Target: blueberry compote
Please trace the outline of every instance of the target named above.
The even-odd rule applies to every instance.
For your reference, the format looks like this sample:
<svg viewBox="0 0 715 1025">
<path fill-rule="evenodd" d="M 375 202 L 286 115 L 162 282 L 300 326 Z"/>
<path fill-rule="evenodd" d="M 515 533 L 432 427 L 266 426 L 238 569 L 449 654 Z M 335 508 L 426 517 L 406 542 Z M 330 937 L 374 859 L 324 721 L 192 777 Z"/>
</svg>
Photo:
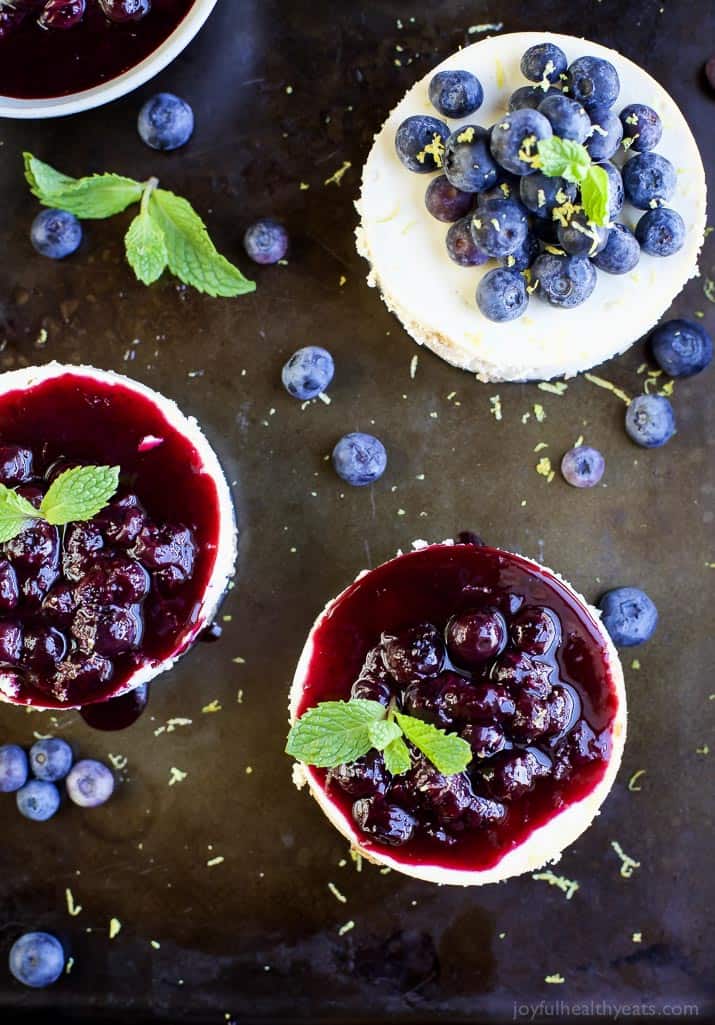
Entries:
<svg viewBox="0 0 715 1025">
<path fill-rule="evenodd" d="M 380 754 L 374 751 L 356 763 L 329 770 L 309 770 L 357 827 L 364 847 L 387 851 L 404 864 L 433 863 L 468 870 L 488 869 L 562 809 L 586 796 L 603 777 L 611 752 L 611 732 L 618 704 L 602 634 L 584 606 L 551 574 L 518 557 L 489 547 L 435 545 L 401 557 L 363 576 L 334 603 L 317 628 L 298 715 L 321 701 L 359 697 L 395 704 L 405 712 L 460 735 L 470 743 L 474 756 L 466 772 L 446 778 L 413 749 L 411 771 L 392 779 Z"/>
<path fill-rule="evenodd" d="M 194 0 L 0 0 L 0 95 L 24 99 L 62 96 L 93 87 L 110 80 L 137 65 L 157 49 L 179 25 L 193 5 Z"/>
<path fill-rule="evenodd" d="M 38 503 L 55 475 L 76 464 L 120 465 L 120 488 L 107 507 L 91 520 L 56 528 L 39 519 L 0 548 L 0 689 L 11 701 L 48 706 L 87 705 L 114 696 L 139 668 L 152 666 L 185 648 L 192 638 L 206 587 L 214 566 L 219 528 L 218 494 L 213 479 L 202 470 L 199 454 L 151 400 L 119 382 L 103 382 L 73 372 L 0 396 L 0 482 Z"/>
</svg>

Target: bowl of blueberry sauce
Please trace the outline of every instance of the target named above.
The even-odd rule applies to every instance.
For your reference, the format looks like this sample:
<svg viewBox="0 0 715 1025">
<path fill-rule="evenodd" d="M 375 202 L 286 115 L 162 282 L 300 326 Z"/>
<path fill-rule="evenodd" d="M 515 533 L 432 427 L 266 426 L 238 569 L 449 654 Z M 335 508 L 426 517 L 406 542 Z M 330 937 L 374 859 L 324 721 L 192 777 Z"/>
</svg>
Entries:
<svg viewBox="0 0 715 1025">
<path fill-rule="evenodd" d="M 374 750 L 354 762 L 325 769 L 300 764 L 301 774 L 329 820 L 369 859 L 429 881 L 468 884 L 494 881 L 541 866 L 574 840 L 589 824 L 614 781 L 625 739 L 625 695 L 621 665 L 612 643 L 589 606 L 563 580 L 535 562 L 484 545 L 444 543 L 402 555 L 361 576 L 327 607 L 313 628 L 301 658 L 290 697 L 293 722 L 320 702 L 358 698 L 379 702 L 468 740 L 474 757 L 464 772 L 444 776 L 413 746 L 409 772 L 391 777 L 380 752 Z"/>
<path fill-rule="evenodd" d="M 0 0 L 0 116 L 19 118 L 42 118 L 70 114 L 107 103 L 138 87 L 160 71 L 182 51 L 198 32 L 215 6 L 216 0 Z"/>
</svg>

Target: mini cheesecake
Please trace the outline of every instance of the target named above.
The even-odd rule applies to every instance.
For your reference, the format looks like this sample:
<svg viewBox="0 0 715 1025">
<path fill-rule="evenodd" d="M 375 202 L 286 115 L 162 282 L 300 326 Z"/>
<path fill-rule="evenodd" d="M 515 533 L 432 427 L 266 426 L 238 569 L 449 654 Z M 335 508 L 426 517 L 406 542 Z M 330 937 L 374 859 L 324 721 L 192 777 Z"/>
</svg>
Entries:
<svg viewBox="0 0 715 1025">
<path fill-rule="evenodd" d="M 235 568 L 237 534 L 230 492 L 219 461 L 194 418 L 185 416 L 173 401 L 138 382 L 109 371 L 51 363 L 0 374 L 0 481 L 36 505 L 60 473 L 82 464 L 119 466 L 119 488 L 107 506 L 91 519 L 57 527 L 35 519 L 0 547 L 0 700 L 42 708 L 83 707 L 123 695 L 170 668 L 212 620 Z"/>
<path fill-rule="evenodd" d="M 705 231 L 706 189 L 703 164 L 695 140 L 679 108 L 666 91 L 640 67 L 613 50 L 587 40 L 549 33 L 515 33 L 485 39 L 453 54 L 412 87 L 390 114 L 376 138 L 363 169 L 361 195 L 356 205 L 361 221 L 356 233 L 358 251 L 371 264 L 368 279 L 417 343 L 428 347 L 450 363 L 473 372 L 483 381 L 524 381 L 574 375 L 623 352 L 657 323 L 688 280 L 698 273 L 697 262 Z M 475 292 L 484 274 L 498 264 L 493 260 L 480 267 L 461 267 L 450 260 L 445 247 L 446 224 L 432 218 L 425 207 L 425 190 L 433 176 L 408 172 L 395 153 L 395 133 L 402 122 L 411 115 L 426 114 L 441 118 L 430 102 L 427 88 L 436 71 L 465 70 L 475 74 L 484 88 L 484 104 L 467 118 L 447 121 L 450 132 L 470 123 L 488 127 L 504 119 L 510 94 L 527 83 L 520 71 L 520 57 L 530 47 L 543 42 L 557 43 L 570 62 L 585 54 L 607 59 L 615 66 L 622 86 L 613 110 L 617 113 L 629 103 L 643 102 L 653 107 L 663 120 L 663 135 L 655 151 L 669 159 L 677 170 L 677 189 L 668 204 L 682 216 L 687 234 L 682 250 L 666 258 L 643 253 L 634 271 L 620 276 L 598 271 L 596 288 L 586 301 L 573 309 L 557 309 L 533 295 L 523 316 L 507 323 L 494 323 L 484 317 L 476 305 Z M 642 213 L 627 204 L 617 219 L 633 228 Z M 622 150 L 612 160 L 621 165 L 626 157 Z"/>
<path fill-rule="evenodd" d="M 417 548 L 365 573 L 328 605 L 315 623 L 300 658 L 290 693 L 291 723 L 322 701 L 361 698 L 376 701 L 460 736 L 470 744 L 473 758 L 463 773 L 444 777 L 412 744 L 410 771 L 391 777 L 380 753 L 374 750 L 355 762 L 326 770 L 296 762 L 294 778 L 298 786 L 306 785 L 330 821 L 360 854 L 378 864 L 430 882 L 471 886 L 500 881 L 551 863 L 587 829 L 611 789 L 621 761 L 626 735 L 626 698 L 621 663 L 596 611 L 553 571 L 522 557 L 499 549 L 447 542 Z"/>
</svg>

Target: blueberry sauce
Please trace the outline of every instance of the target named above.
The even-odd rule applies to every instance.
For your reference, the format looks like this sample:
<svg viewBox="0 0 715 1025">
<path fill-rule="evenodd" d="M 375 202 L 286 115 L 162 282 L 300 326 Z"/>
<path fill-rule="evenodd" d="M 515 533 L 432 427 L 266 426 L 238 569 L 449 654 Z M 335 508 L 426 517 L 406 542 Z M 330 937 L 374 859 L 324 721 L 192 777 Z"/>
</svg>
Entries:
<svg viewBox="0 0 715 1025">
<path fill-rule="evenodd" d="M 198 452 L 150 399 L 119 383 L 107 383 L 73 372 L 0 396 L 0 481 L 19 490 L 28 500 L 38 502 L 56 474 L 75 464 L 107 464 L 120 466 L 120 487 L 110 504 L 91 520 L 56 528 L 38 519 L 0 548 L 0 689 L 14 702 L 57 707 L 92 704 L 112 698 L 139 668 L 150 667 L 187 648 L 215 562 L 219 530 L 219 504 L 215 481 L 203 471 Z M 112 702 L 98 718 L 127 724 L 139 715 L 147 696 L 135 693 L 120 706 Z M 141 443 L 149 435 L 162 443 L 148 447 Z"/>
<path fill-rule="evenodd" d="M 403 776 L 391 777 L 380 754 L 373 752 L 357 763 L 327 771 L 311 768 L 312 775 L 357 828 L 366 849 L 389 850 L 404 864 L 437 863 L 451 868 L 471 870 L 490 868 L 568 805 L 586 797 L 601 780 L 608 764 L 617 700 L 604 642 L 595 621 L 557 578 L 514 555 L 495 549 L 462 544 L 434 546 L 400 557 L 362 577 L 341 596 L 317 628 L 298 715 L 321 701 L 361 697 L 399 705 L 404 711 L 460 735 L 471 744 L 474 757 L 465 773 L 444 778 L 413 748 L 411 771 Z"/>
<path fill-rule="evenodd" d="M 80 715 L 87 725 L 95 729 L 106 732 L 122 730 L 132 725 L 143 714 L 148 702 L 149 694 L 149 684 L 143 684 L 118 697 L 83 706 L 80 710 Z"/>
</svg>

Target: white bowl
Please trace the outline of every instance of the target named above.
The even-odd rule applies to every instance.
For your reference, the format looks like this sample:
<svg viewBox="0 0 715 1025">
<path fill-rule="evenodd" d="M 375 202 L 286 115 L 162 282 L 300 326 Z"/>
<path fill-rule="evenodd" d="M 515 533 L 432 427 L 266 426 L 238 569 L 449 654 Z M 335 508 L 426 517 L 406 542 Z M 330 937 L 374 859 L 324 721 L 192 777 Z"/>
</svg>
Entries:
<svg viewBox="0 0 715 1025">
<path fill-rule="evenodd" d="M 70 115 L 106 104 L 136 89 L 161 71 L 182 52 L 197 34 L 213 10 L 217 0 L 195 0 L 194 4 L 181 22 L 162 44 L 137 65 L 112 79 L 94 87 L 64 96 L 44 98 L 20 99 L 0 95 L 0 117 L 23 119 L 40 119 Z"/>
</svg>

